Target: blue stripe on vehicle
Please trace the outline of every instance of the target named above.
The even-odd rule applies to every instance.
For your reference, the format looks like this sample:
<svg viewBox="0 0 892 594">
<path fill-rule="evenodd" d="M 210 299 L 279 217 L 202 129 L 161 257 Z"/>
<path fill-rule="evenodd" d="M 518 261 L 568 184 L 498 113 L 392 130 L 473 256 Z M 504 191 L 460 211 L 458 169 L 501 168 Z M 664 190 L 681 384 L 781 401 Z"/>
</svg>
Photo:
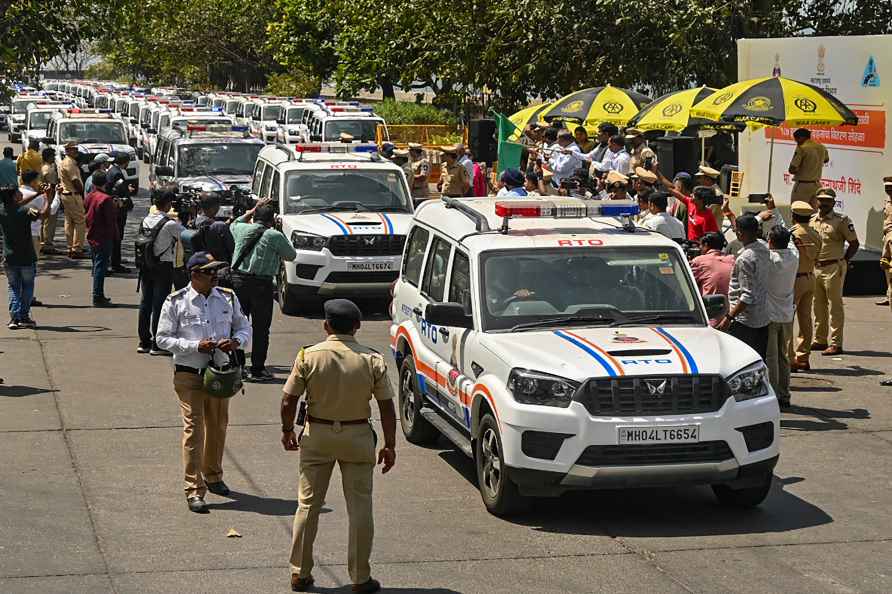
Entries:
<svg viewBox="0 0 892 594">
<path fill-rule="evenodd" d="M 570 336 L 559 330 L 553 332 L 554 334 L 559 337 L 573 344 L 587 353 L 599 362 L 606 371 L 610 377 L 616 377 L 617 373 L 609 363 L 601 355 L 584 343 Z"/>
<path fill-rule="evenodd" d="M 683 344 L 663 328 L 658 328 L 654 329 L 664 336 L 677 346 L 689 364 L 692 374 L 698 374 L 699 372 L 698 367 L 693 357 Z"/>
<path fill-rule="evenodd" d="M 341 222 L 334 218 L 329 215 L 322 213 L 320 213 L 322 217 L 326 218 L 337 225 L 340 229 L 344 235 L 350 235 L 349 230 Z"/>
<path fill-rule="evenodd" d="M 425 395 L 427 394 L 427 377 L 420 373 L 417 373 L 417 376 L 419 387 L 420 392 Z"/>
<path fill-rule="evenodd" d="M 381 213 L 382 217 L 383 217 L 387 224 L 388 232 L 388 234 L 393 235 L 394 232 L 394 228 L 392 222 L 389 217 L 385 214 Z"/>
</svg>

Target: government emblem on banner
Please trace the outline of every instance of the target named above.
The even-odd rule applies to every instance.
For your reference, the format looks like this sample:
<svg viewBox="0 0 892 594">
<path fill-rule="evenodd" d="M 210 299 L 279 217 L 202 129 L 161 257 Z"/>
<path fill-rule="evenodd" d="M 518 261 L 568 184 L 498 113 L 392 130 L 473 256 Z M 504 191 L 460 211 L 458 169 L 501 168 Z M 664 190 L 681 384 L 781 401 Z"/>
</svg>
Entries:
<svg viewBox="0 0 892 594">
<path fill-rule="evenodd" d="M 876 88 L 880 87 L 880 77 L 877 68 L 875 58 L 871 55 L 868 60 L 862 79 L 862 87 L 872 87 Z"/>
</svg>

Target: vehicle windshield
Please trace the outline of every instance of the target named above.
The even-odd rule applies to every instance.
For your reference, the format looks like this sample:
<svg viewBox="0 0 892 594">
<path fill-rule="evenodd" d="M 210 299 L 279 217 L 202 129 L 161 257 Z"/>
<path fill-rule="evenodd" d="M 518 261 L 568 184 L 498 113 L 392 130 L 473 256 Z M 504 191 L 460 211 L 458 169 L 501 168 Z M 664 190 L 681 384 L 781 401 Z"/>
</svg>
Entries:
<svg viewBox="0 0 892 594">
<path fill-rule="evenodd" d="M 372 118 L 359 118 L 355 119 L 332 120 L 325 122 L 323 141 L 338 141 L 341 133 L 346 133 L 352 135 L 355 140 L 360 140 L 364 142 L 374 141 L 376 138 L 376 129 L 380 121 Z"/>
<path fill-rule="evenodd" d="M 160 131 L 166 128 L 170 125 L 170 115 L 161 115 L 160 118 L 158 128 L 159 132 Z"/>
<path fill-rule="evenodd" d="M 589 248 L 572 248 L 516 250 L 489 253 L 483 257 L 483 315 L 485 331 L 514 330 L 575 324 L 606 325 L 678 323 L 705 324 L 696 302 L 696 292 L 675 250 L 656 247 L 628 247 L 623 249 Z"/>
<path fill-rule="evenodd" d="M 334 211 L 338 210 L 351 211 L 410 212 L 409 200 L 403 179 L 397 172 L 381 170 L 357 170 L 348 171 L 327 170 L 307 171 L 293 171 L 286 174 L 285 183 L 285 214 L 297 214 L 316 211 Z"/>
<path fill-rule="evenodd" d="M 138 103 L 132 103 L 129 108 L 129 116 L 133 118 L 137 117 L 139 113 L 140 108 L 140 104 Z"/>
<path fill-rule="evenodd" d="M 63 144 L 68 142 L 87 143 L 127 144 L 127 139 L 121 121 L 104 121 L 100 122 L 90 121 L 78 122 L 61 122 L 60 129 L 60 143 Z"/>
<path fill-rule="evenodd" d="M 30 114 L 27 127 L 30 129 L 46 129 L 53 113 L 50 111 L 35 111 Z"/>
<path fill-rule="evenodd" d="M 223 107 L 225 100 L 220 98 L 216 98 L 212 101 L 211 105 L 213 109 L 217 109 Z"/>
<path fill-rule="evenodd" d="M 21 99 L 13 101 L 12 106 L 12 113 L 17 114 L 22 114 L 26 112 L 29 105 L 32 104 L 37 104 L 41 102 L 38 98 L 29 98 L 27 99 Z"/>
<path fill-rule="evenodd" d="M 239 105 L 241 102 L 236 100 L 226 101 L 225 112 L 227 114 L 235 114 Z"/>
<path fill-rule="evenodd" d="M 301 124 L 303 115 L 304 108 L 291 108 L 287 110 L 287 117 L 286 124 Z"/>
<path fill-rule="evenodd" d="M 266 106 L 262 107 L 261 121 L 274 121 L 278 119 L 281 115 L 283 110 L 283 106 L 279 105 L 272 105 Z"/>
<path fill-rule="evenodd" d="M 179 146 L 177 164 L 177 176 L 186 177 L 210 175 L 250 175 L 253 170 L 258 154 L 263 145 L 258 143 L 230 143 L 187 144 Z"/>
<path fill-rule="evenodd" d="M 98 96 L 95 100 L 95 107 L 99 109 L 107 109 L 109 106 L 109 96 Z"/>
<path fill-rule="evenodd" d="M 125 100 L 117 100 L 115 106 L 114 111 L 117 113 L 123 113 L 127 111 L 127 101 Z"/>
</svg>

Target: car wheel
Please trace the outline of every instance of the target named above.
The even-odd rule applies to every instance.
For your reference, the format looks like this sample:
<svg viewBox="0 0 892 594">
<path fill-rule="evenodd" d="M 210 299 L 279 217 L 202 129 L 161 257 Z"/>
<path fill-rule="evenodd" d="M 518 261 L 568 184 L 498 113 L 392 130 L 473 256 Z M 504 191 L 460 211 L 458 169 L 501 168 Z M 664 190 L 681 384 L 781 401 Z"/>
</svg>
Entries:
<svg viewBox="0 0 892 594">
<path fill-rule="evenodd" d="M 280 309 L 283 314 L 290 315 L 298 315 L 302 312 L 302 307 L 294 290 L 288 285 L 287 282 L 281 282 L 278 286 L 278 294 L 277 296 Z"/>
<path fill-rule="evenodd" d="M 502 444 L 497 422 L 491 413 L 487 413 L 482 419 L 478 437 L 475 448 L 475 462 L 477 471 L 478 485 L 483 501 L 488 511 L 497 516 L 508 516 L 520 513 L 529 509 L 531 501 L 520 494 L 517 486 L 508 475 L 504 459 Z"/>
<path fill-rule="evenodd" d="M 421 411 L 423 400 L 418 384 L 418 380 L 413 357 L 411 353 L 406 356 L 400 369 L 399 396 L 399 405 L 400 423 L 404 435 L 409 442 L 418 445 L 427 445 L 435 443 L 439 435 L 439 431 L 422 416 Z"/>
<path fill-rule="evenodd" d="M 735 489 L 728 485 L 718 484 L 712 486 L 713 491 L 719 502 L 723 505 L 732 507 L 749 508 L 755 507 L 761 504 L 765 499 L 770 491 L 773 478 L 772 473 L 767 473 L 763 479 L 762 483 L 756 486 L 739 489 Z"/>
</svg>

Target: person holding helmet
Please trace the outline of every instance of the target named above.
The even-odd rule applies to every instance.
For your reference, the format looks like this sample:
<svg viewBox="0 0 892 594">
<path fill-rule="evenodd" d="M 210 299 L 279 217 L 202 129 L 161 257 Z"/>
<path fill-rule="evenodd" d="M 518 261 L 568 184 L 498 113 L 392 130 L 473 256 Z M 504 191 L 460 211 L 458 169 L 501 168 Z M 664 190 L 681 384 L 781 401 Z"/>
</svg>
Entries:
<svg viewBox="0 0 892 594">
<path fill-rule="evenodd" d="M 182 456 L 184 471 L 184 488 L 189 510 L 198 513 L 208 513 L 204 498 L 207 491 L 223 496 L 229 495 L 229 489 L 223 480 L 222 462 L 228 423 L 229 398 L 210 395 L 202 379 L 206 368 L 238 349 L 247 346 L 252 336 L 250 323 L 242 312 L 238 299 L 232 290 L 216 286 L 216 273 L 227 263 L 216 261 L 208 252 L 197 252 L 185 265 L 190 274 L 190 284 L 166 297 L 162 307 L 156 338 L 159 347 L 173 354 L 174 372 L 174 388 L 179 400 L 183 419 Z"/>
</svg>

